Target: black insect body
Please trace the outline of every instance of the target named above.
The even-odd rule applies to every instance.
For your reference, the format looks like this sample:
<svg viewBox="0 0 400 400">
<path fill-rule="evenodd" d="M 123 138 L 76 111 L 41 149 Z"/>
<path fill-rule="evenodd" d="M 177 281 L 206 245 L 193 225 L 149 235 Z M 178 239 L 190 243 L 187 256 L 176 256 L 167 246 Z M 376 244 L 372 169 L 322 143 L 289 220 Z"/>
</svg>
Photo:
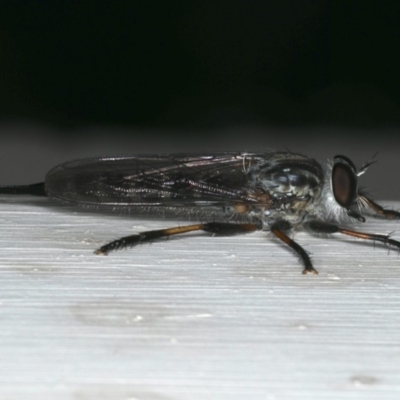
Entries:
<svg viewBox="0 0 400 400">
<path fill-rule="evenodd" d="M 344 227 L 356 221 L 366 222 L 363 214 L 373 214 L 390 219 L 400 219 L 400 213 L 382 208 L 358 189 L 358 177 L 363 174 L 371 163 L 365 164 L 358 172 L 351 160 L 344 156 L 335 156 L 324 168 L 315 160 L 302 155 L 288 152 L 263 153 L 224 153 L 204 155 L 150 155 L 85 159 L 65 163 L 54 168 L 47 175 L 44 183 L 24 186 L 0 187 L 0 193 L 42 195 L 68 202 L 89 206 L 137 209 L 161 214 L 172 213 L 206 219 L 210 222 L 143 232 L 118 239 L 102 246 L 94 253 L 102 254 L 169 236 L 199 230 L 220 235 L 242 234 L 259 230 L 270 232 L 293 249 L 299 255 L 304 267 L 303 273 L 317 273 L 307 252 L 296 242 L 288 236 L 292 231 L 304 230 L 317 235 L 339 233 L 378 242 L 400 248 L 400 242 L 392 239 L 387 235 L 354 231 Z"/>
</svg>

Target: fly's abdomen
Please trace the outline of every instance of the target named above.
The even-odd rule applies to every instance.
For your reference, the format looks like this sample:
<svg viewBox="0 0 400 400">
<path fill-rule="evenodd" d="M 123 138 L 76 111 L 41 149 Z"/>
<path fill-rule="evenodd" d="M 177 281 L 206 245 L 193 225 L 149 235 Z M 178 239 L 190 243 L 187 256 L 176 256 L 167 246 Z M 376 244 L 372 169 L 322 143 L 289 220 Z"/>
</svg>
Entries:
<svg viewBox="0 0 400 400">
<path fill-rule="evenodd" d="M 62 201 L 88 205 L 116 205 L 131 204 L 133 196 L 137 201 L 138 197 L 137 191 L 132 191 L 128 181 L 123 177 L 134 172 L 132 166 L 127 172 L 126 161 L 113 159 L 109 159 L 90 159 L 73 161 L 56 167 L 47 174 L 45 181 L 45 188 L 48 196 Z"/>
<path fill-rule="evenodd" d="M 46 178 L 45 184 L 47 196 L 64 201 L 86 205 L 134 207 L 139 206 L 151 207 L 152 206 L 169 208 L 174 207 L 220 207 L 248 201 L 253 203 L 254 199 L 248 198 L 244 183 L 243 160 L 236 154 L 226 154 L 210 156 L 186 156 L 182 155 L 150 156 L 135 156 L 85 159 L 70 162 L 60 165 L 49 172 Z"/>
</svg>

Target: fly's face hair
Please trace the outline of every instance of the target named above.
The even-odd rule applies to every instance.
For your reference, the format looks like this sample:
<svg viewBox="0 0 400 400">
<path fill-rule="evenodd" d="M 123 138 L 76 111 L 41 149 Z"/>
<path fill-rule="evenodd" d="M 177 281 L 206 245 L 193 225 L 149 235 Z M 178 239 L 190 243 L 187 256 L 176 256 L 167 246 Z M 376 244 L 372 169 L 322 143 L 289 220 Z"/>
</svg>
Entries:
<svg viewBox="0 0 400 400">
<path fill-rule="evenodd" d="M 358 189 L 358 179 L 372 163 L 365 164 L 358 170 L 349 158 L 338 154 L 323 167 L 315 160 L 306 156 L 289 152 L 267 153 L 225 153 L 190 155 L 184 154 L 92 158 L 68 162 L 51 170 L 43 183 L 23 186 L 0 187 L 0 193 L 41 195 L 80 205 L 117 208 L 151 212 L 162 215 L 171 213 L 210 221 L 190 225 L 143 232 L 118 239 L 102 246 L 94 253 L 102 254 L 169 236 L 199 230 L 219 235 L 243 234 L 260 230 L 270 232 L 298 254 L 303 265 L 303 273 L 317 273 L 313 266 L 309 254 L 289 236 L 296 230 L 304 230 L 312 234 L 325 236 L 338 233 L 382 243 L 388 246 L 400 248 L 400 243 L 386 235 L 361 232 L 349 229 L 349 225 L 355 222 L 365 222 L 364 215 L 373 214 L 389 219 L 400 219 L 400 213 L 383 208 Z"/>
</svg>

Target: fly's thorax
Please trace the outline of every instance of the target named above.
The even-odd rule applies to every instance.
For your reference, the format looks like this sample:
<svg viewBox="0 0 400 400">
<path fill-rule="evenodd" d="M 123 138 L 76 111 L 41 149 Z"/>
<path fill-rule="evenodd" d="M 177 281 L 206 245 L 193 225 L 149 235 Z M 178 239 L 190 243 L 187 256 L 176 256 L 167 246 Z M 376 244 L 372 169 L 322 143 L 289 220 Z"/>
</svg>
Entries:
<svg viewBox="0 0 400 400">
<path fill-rule="evenodd" d="M 324 177 L 323 169 L 320 164 L 313 159 L 298 154 L 284 153 L 277 153 L 266 162 L 254 165 L 247 171 L 249 193 L 256 197 L 260 196 L 269 197 L 269 202 L 259 202 L 265 206 L 261 207 L 263 224 L 269 224 L 275 220 L 280 219 L 284 219 L 295 225 L 300 223 L 304 218 L 307 213 L 313 212 L 315 202 L 320 198 Z"/>
<path fill-rule="evenodd" d="M 249 168 L 247 175 L 248 179 L 248 186 L 255 191 L 260 191 L 268 195 L 272 198 L 293 197 L 315 197 L 319 192 L 323 179 L 323 171 L 321 166 L 313 159 L 303 156 L 295 154 L 288 156 L 288 153 L 277 153 L 267 162 L 255 165 Z"/>
</svg>

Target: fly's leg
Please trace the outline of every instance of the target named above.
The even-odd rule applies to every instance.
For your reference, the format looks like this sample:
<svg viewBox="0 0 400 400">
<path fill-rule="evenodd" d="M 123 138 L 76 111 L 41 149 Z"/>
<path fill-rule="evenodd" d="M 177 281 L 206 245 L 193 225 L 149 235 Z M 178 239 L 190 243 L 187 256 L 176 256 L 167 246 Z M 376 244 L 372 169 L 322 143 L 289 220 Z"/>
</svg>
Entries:
<svg viewBox="0 0 400 400">
<path fill-rule="evenodd" d="M 396 247 L 400 249 L 400 242 L 390 238 L 390 235 L 360 232 L 342 228 L 333 224 L 328 223 L 320 221 L 310 221 L 307 225 L 312 232 L 322 234 L 326 234 L 341 233 L 350 236 L 362 239 L 380 242 L 386 245 Z"/>
<path fill-rule="evenodd" d="M 210 222 L 212 223 L 197 224 L 179 227 L 170 228 L 158 230 L 147 231 L 121 238 L 104 245 L 95 251 L 95 254 L 101 254 L 106 255 L 110 252 L 148 242 L 165 237 L 196 231 L 203 231 L 218 235 L 230 235 L 250 233 L 261 229 L 260 225 L 248 223 L 239 224 L 235 223 L 226 223 Z"/>
<path fill-rule="evenodd" d="M 318 274 L 317 270 L 313 266 L 309 255 L 299 244 L 289 237 L 283 232 L 291 230 L 291 225 L 286 221 L 278 221 L 271 226 L 271 232 L 283 242 L 293 249 L 300 257 L 301 261 L 304 266 L 303 274 L 311 273 L 314 274 Z"/>
<path fill-rule="evenodd" d="M 388 219 L 400 219 L 400 213 L 396 211 L 384 209 L 384 208 L 367 197 L 361 194 L 360 198 L 362 202 L 366 206 L 371 209 L 378 215 Z"/>
</svg>

